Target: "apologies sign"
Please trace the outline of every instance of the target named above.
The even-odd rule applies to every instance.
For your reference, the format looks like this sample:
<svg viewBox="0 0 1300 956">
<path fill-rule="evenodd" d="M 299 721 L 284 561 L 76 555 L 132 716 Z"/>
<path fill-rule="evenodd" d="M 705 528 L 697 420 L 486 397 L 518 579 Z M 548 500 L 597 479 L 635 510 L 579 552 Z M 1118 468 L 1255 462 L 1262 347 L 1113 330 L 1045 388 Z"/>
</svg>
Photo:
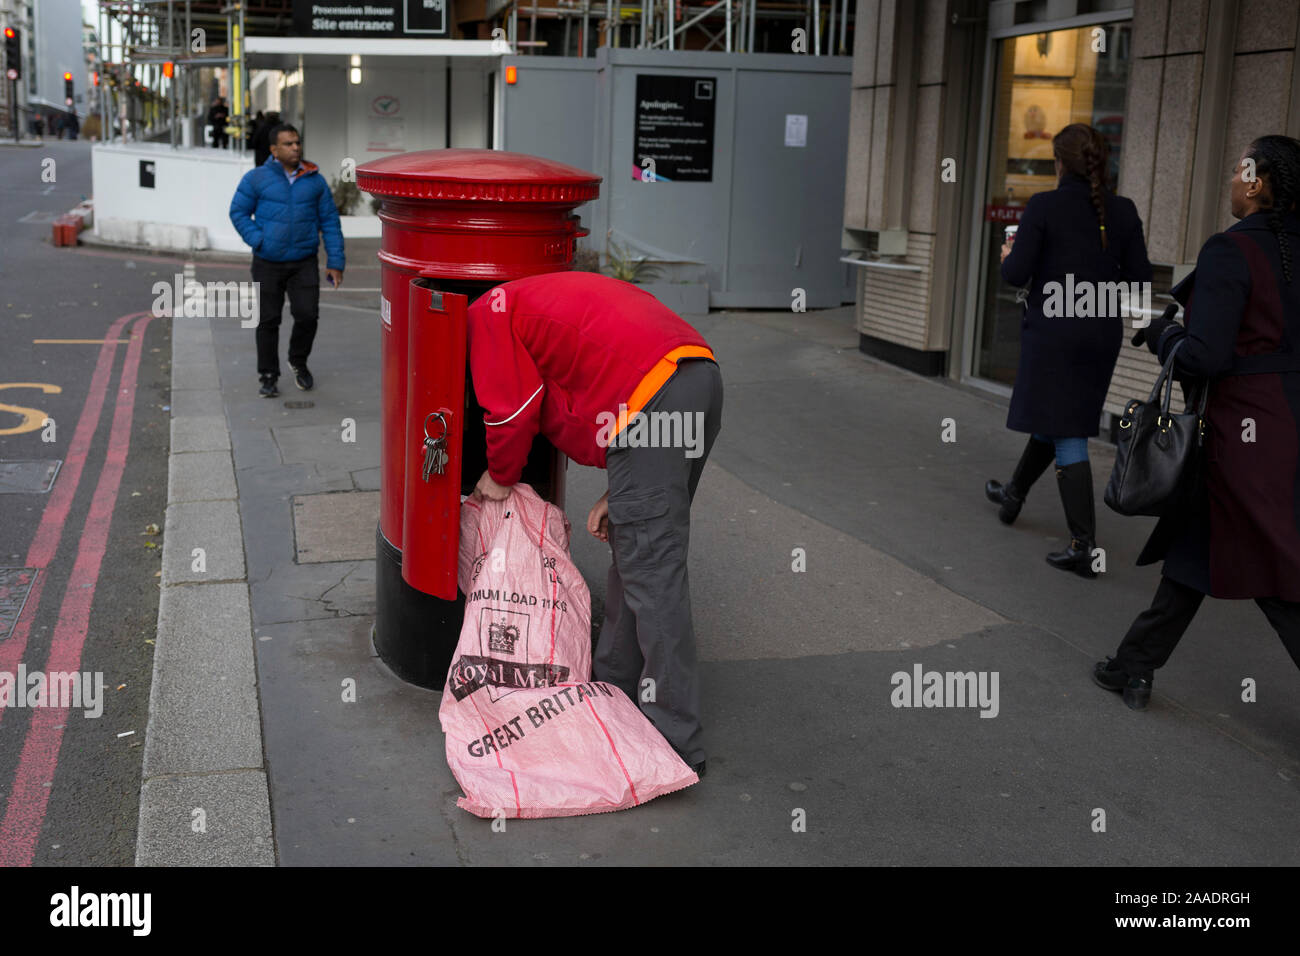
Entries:
<svg viewBox="0 0 1300 956">
<path fill-rule="evenodd" d="M 711 182 L 715 132 L 716 78 L 641 74 L 636 77 L 636 125 L 634 145 L 634 178 L 641 180 L 686 181 Z"/>
<path fill-rule="evenodd" d="M 293 0 L 293 26 L 295 35 L 319 37 L 367 37 L 390 38 L 396 37 L 447 36 L 447 10 L 450 0 Z"/>
</svg>

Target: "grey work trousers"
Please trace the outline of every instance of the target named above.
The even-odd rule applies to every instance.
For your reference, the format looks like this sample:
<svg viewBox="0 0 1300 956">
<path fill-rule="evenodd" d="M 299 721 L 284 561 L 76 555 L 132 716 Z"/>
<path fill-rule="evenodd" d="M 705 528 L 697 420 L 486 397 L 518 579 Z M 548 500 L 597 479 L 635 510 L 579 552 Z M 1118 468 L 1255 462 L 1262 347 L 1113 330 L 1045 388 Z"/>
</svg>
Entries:
<svg viewBox="0 0 1300 956">
<path fill-rule="evenodd" d="M 648 427 L 642 435 L 656 435 L 660 447 L 646 447 L 637 441 L 634 420 L 607 450 L 609 536 L 613 560 L 608 579 L 604 620 L 594 659 L 594 679 L 610 682 L 628 694 L 687 763 L 694 765 L 705 759 L 700 716 L 700 693 L 687 568 L 690 532 L 690 507 L 707 457 L 721 426 L 722 380 L 717 364 L 703 359 L 681 360 L 676 372 L 643 409 Z M 692 447 L 663 447 L 665 435 L 673 434 L 673 413 L 681 413 L 676 433 Z"/>
</svg>

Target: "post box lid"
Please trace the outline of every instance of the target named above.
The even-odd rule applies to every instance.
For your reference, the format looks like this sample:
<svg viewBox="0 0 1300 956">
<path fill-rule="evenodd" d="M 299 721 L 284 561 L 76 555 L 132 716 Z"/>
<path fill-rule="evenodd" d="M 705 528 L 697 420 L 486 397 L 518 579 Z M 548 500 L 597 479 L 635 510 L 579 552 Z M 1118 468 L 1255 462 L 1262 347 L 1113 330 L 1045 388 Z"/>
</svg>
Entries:
<svg viewBox="0 0 1300 956">
<path fill-rule="evenodd" d="M 499 150 L 452 148 L 409 152 L 379 159 L 356 167 L 358 189 L 377 195 L 408 199 L 526 203 L 583 203 L 597 198 L 602 178 L 590 172 L 540 157 Z"/>
</svg>

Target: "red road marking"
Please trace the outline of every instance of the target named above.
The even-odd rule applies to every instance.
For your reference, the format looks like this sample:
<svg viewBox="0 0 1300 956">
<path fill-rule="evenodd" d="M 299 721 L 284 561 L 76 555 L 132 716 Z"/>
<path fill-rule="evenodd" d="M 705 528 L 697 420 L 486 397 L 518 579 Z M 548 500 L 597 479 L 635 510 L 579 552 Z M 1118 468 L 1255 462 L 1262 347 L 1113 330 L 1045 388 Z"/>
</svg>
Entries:
<svg viewBox="0 0 1300 956">
<path fill-rule="evenodd" d="M 79 670 L 97 581 L 106 549 L 112 519 L 129 450 L 137 381 L 145 330 L 154 316 L 145 313 L 134 325 L 120 380 L 106 456 L 93 496 L 52 639 L 46 672 L 75 672 Z M 53 780 L 69 709 L 46 707 L 35 709 L 14 780 L 4 818 L 0 822 L 0 866 L 30 866 L 46 811 L 51 788 L 44 785 Z"/>
<path fill-rule="evenodd" d="M 37 612 L 48 567 L 55 556 L 82 474 L 94 434 L 98 428 L 117 350 L 111 340 L 115 340 L 126 323 L 148 313 L 133 313 L 116 318 L 108 331 L 92 376 L 87 396 L 63 465 L 29 549 L 25 566 L 38 570 L 25 607 L 9 638 L 0 644 L 0 670 L 14 675 L 25 652 L 32 624 Z M 0 708 L 1 719 L 8 708 Z"/>
</svg>

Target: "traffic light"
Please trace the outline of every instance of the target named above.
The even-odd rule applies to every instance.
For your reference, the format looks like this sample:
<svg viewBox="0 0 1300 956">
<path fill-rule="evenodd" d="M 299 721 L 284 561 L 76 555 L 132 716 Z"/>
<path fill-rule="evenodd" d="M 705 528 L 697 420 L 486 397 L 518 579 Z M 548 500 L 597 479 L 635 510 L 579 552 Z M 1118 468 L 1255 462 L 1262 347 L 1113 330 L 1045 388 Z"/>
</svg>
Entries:
<svg viewBox="0 0 1300 956">
<path fill-rule="evenodd" d="M 73 105 L 74 99 L 74 90 L 72 72 L 65 72 L 63 76 L 65 87 L 65 100 L 67 105 Z"/>
<path fill-rule="evenodd" d="M 98 71 L 92 71 L 92 82 L 95 87 L 100 87 L 100 75 Z"/>
<path fill-rule="evenodd" d="M 17 80 L 21 75 L 21 36 L 18 30 L 7 26 L 4 30 L 5 52 L 5 62 L 8 78 Z"/>
<path fill-rule="evenodd" d="M 163 75 L 167 78 L 172 78 L 174 74 L 174 63 L 171 61 L 166 61 L 163 65 Z"/>
</svg>

